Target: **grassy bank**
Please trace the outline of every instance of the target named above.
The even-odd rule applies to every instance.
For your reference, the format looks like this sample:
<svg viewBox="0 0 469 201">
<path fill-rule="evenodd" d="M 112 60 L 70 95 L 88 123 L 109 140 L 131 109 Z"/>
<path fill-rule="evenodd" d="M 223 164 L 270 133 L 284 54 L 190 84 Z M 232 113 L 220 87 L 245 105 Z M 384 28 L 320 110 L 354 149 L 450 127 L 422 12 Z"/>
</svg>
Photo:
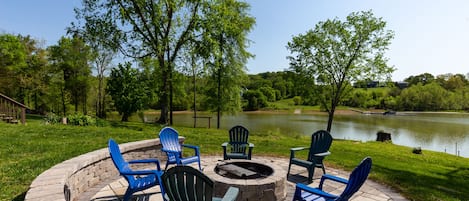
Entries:
<svg viewBox="0 0 469 201">
<path fill-rule="evenodd" d="M 59 125 L 44 125 L 41 120 L 28 119 L 28 125 L 10 125 L 0 122 L 0 200 L 23 200 L 24 195 L 33 179 L 42 172 L 56 164 L 75 156 L 94 150 L 106 147 L 106 142 L 110 137 L 120 143 L 155 138 L 161 127 L 155 125 L 138 123 L 102 122 L 100 127 L 82 127 Z M 332 155 L 326 159 L 326 165 L 350 170 L 357 165 L 360 160 L 367 156 L 371 156 L 374 162 L 370 179 L 389 185 L 411 200 L 469 200 L 469 159 L 424 150 L 422 155 L 411 154 L 411 148 L 385 143 L 371 142 L 363 143 L 359 142 L 335 140 L 331 149 Z M 279 133 L 252 133 L 249 140 L 257 145 L 254 149 L 254 155 L 266 155 L 282 157 L 289 157 L 289 147 L 308 146 L 309 137 L 300 135 L 286 136 Z M 186 136 L 186 143 L 200 145 L 202 154 L 222 154 L 220 144 L 227 140 L 227 131 L 213 129 L 176 127 L 182 136 Z"/>
</svg>

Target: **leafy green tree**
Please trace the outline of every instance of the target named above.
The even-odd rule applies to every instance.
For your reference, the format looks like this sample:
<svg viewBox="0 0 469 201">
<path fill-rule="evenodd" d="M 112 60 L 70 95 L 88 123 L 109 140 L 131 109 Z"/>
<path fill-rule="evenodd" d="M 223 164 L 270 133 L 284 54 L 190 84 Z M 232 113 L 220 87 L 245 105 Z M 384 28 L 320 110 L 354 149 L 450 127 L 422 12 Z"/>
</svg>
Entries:
<svg viewBox="0 0 469 201">
<path fill-rule="evenodd" d="M 265 95 L 268 101 L 272 102 L 276 101 L 276 92 L 273 88 L 269 87 L 263 87 L 259 88 L 259 91 Z"/>
<path fill-rule="evenodd" d="M 70 38 L 63 37 L 58 41 L 58 45 L 50 46 L 48 49 L 50 53 L 50 60 L 52 64 L 62 77 L 63 81 L 57 82 L 63 84 L 61 91 L 62 91 L 61 95 L 62 99 L 63 113 L 66 114 L 66 98 L 67 94 L 70 95 L 72 103 L 75 107 L 75 112 L 78 112 L 78 107 L 81 102 L 83 109 L 83 113 L 87 115 L 87 94 L 89 87 L 88 80 L 91 75 L 91 69 L 88 64 L 90 57 L 90 49 L 81 38 L 74 36 L 76 37 Z"/>
<path fill-rule="evenodd" d="M 71 23 L 71 26 L 67 28 L 67 33 L 80 36 L 86 43 L 90 47 L 92 52 L 90 60 L 91 65 L 96 71 L 98 83 L 96 87 L 96 94 L 97 96 L 95 102 L 96 108 L 96 117 L 105 118 L 106 114 L 106 96 L 104 88 L 105 86 L 105 77 L 110 69 L 112 68 L 111 63 L 116 56 L 120 45 L 114 41 L 120 41 L 122 35 L 114 22 L 112 18 L 102 18 L 102 16 L 96 15 L 87 15 L 87 12 L 94 8 L 86 7 L 81 10 L 79 9 L 75 9 L 76 19 L 86 19 L 82 25 L 80 21 Z"/>
<path fill-rule="evenodd" d="M 436 79 L 435 78 L 432 74 L 428 73 L 424 73 L 419 75 L 414 76 L 410 76 L 403 81 L 407 82 L 410 86 L 420 83 L 422 83 L 424 85 L 432 82 Z"/>
<path fill-rule="evenodd" d="M 26 66 L 19 69 L 16 76 L 19 80 L 19 86 L 22 96 L 21 101 L 25 101 L 24 103 L 39 112 L 44 112 L 45 108 L 49 103 L 44 100 L 48 90 L 49 75 L 49 71 L 47 57 L 47 51 L 39 46 L 39 42 L 33 39 L 29 36 L 24 37 L 19 35 L 20 40 L 24 44 L 26 56 Z"/>
<path fill-rule="evenodd" d="M 293 96 L 301 96 L 302 98 L 302 103 L 306 105 L 316 105 L 318 102 L 318 96 L 315 90 L 317 89 L 316 85 L 315 84 L 315 77 L 307 67 L 307 66 L 301 63 L 302 61 L 297 60 L 299 61 L 289 63 L 291 64 L 290 68 L 294 75 L 293 81 L 292 82 L 294 87 L 293 88 L 292 92 Z"/>
<path fill-rule="evenodd" d="M 384 77 L 389 79 L 390 74 L 395 69 L 386 65 L 387 60 L 383 55 L 393 37 L 393 32 L 389 30 L 385 30 L 386 22 L 380 18 L 376 18 L 370 10 L 365 12 L 352 13 L 343 21 L 336 19 L 319 22 L 314 29 L 302 34 L 293 37 L 292 41 L 288 43 L 287 48 L 295 55 L 289 57 L 291 65 L 295 68 L 303 68 L 306 73 L 312 75 L 321 86 L 319 90 L 321 105 L 328 113 L 328 120 L 327 131 L 331 130 L 335 110 L 338 105 L 351 88 L 350 83 L 360 79 L 365 79 L 378 80 Z"/>
<path fill-rule="evenodd" d="M 201 0 L 188 1 L 184 0 L 152 0 L 148 1 L 140 0 L 84 0 L 83 7 L 79 12 L 83 14 L 80 19 L 87 21 L 87 25 L 95 23 L 88 19 L 94 17 L 98 18 L 109 19 L 109 23 L 114 27 L 114 31 L 108 34 L 113 35 L 114 41 L 124 55 L 137 59 L 141 59 L 147 57 L 155 58 L 157 63 L 154 67 L 160 77 L 155 77 L 154 80 L 160 80 L 159 100 L 161 109 L 161 114 L 158 122 L 167 124 L 170 119 L 169 115 L 172 102 L 173 74 L 175 70 L 175 64 L 182 48 L 190 43 L 190 37 L 197 28 L 197 21 L 200 17 Z"/>
<path fill-rule="evenodd" d="M 203 57 L 206 58 L 209 64 L 207 70 L 210 77 L 208 84 L 207 97 L 210 108 L 217 111 L 217 128 L 220 128 L 220 121 L 222 112 L 235 112 L 241 109 L 241 88 L 246 76 L 245 67 L 248 58 L 253 57 L 247 50 L 248 41 L 247 36 L 248 32 L 254 27 L 255 19 L 248 14 L 249 4 L 233 0 L 225 0 L 223 1 L 205 1 L 206 5 L 202 11 L 204 15 L 203 19 L 201 19 L 202 35 L 201 41 L 208 50 Z"/>
<path fill-rule="evenodd" d="M 247 101 L 247 103 L 244 109 L 244 110 L 251 111 L 259 110 L 261 108 L 266 107 L 268 106 L 267 99 L 260 91 L 256 90 L 248 90 L 243 94 L 243 98 Z"/>
<path fill-rule="evenodd" d="M 447 99 L 452 95 L 437 83 L 435 82 L 425 85 L 419 83 L 403 90 L 402 91 L 398 99 L 398 103 L 400 107 L 407 110 L 416 111 L 435 111 L 449 109 Z"/>
<path fill-rule="evenodd" d="M 19 71 L 27 66 L 26 61 L 26 50 L 24 44 L 21 42 L 20 37 L 9 34 L 2 34 L 0 37 L 0 92 L 10 97 L 17 98 L 18 91 L 19 81 L 17 76 Z"/>
<path fill-rule="evenodd" d="M 302 104 L 302 100 L 301 96 L 297 96 L 293 97 L 294 106 L 295 105 L 301 105 Z"/>
<path fill-rule="evenodd" d="M 451 75 L 446 81 L 444 86 L 443 87 L 448 90 L 453 92 L 457 90 L 462 89 L 466 86 L 468 82 L 464 75 L 460 74 L 455 74 L 457 75 Z"/>
<path fill-rule="evenodd" d="M 136 69 L 132 68 L 130 63 L 126 63 L 123 65 L 119 64 L 117 68 L 111 70 L 111 74 L 107 83 L 107 91 L 111 96 L 115 106 L 120 115 L 122 115 L 121 121 L 126 122 L 131 115 L 139 110 L 144 108 L 148 99 L 150 91 L 147 85 L 142 80 L 142 76 L 143 74 Z"/>
</svg>

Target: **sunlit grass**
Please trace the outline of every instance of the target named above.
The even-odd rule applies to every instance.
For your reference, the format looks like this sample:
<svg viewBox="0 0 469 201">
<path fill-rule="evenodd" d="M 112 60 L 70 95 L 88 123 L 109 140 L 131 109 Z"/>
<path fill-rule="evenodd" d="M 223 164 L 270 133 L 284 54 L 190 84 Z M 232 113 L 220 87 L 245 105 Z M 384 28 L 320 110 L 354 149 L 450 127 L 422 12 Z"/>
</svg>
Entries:
<svg viewBox="0 0 469 201">
<path fill-rule="evenodd" d="M 41 120 L 28 119 L 28 125 L 11 125 L 0 122 L 0 200 L 23 200 L 24 194 L 34 178 L 44 171 L 56 164 L 73 157 L 101 148 L 105 148 L 108 139 L 113 138 L 119 143 L 156 138 L 161 127 L 153 124 L 146 124 L 134 122 L 124 123 L 112 121 L 106 122 L 100 122 L 101 127 L 83 127 L 60 125 L 44 125 Z M 362 142 L 335 140 L 331 148 L 332 154 L 326 158 L 326 166 L 351 170 L 366 156 L 372 157 L 373 165 L 370 178 L 381 183 L 391 186 L 411 200 L 469 200 L 469 159 L 441 153 L 424 150 L 422 155 L 412 154 L 412 148 L 385 143 L 373 142 Z M 250 141 L 255 144 L 254 154 L 282 157 L 289 157 L 289 147 L 308 146 L 310 140 L 307 136 L 299 135 L 288 136 L 277 132 L 257 133 L 253 132 L 250 137 Z M 180 134 L 186 138 L 186 143 L 200 146 L 203 155 L 222 155 L 221 143 L 227 140 L 227 131 L 214 129 L 176 127 Z"/>
</svg>

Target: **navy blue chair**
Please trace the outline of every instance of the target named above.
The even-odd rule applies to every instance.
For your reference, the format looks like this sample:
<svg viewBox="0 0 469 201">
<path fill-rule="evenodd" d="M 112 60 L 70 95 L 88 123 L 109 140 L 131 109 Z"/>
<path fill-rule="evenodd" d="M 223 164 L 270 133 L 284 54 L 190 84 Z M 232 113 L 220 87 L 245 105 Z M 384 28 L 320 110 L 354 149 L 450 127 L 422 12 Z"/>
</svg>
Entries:
<svg viewBox="0 0 469 201">
<path fill-rule="evenodd" d="M 249 132 L 245 127 L 239 125 L 232 127 L 229 131 L 229 142 L 224 142 L 222 145 L 224 156 L 224 160 L 235 159 L 244 159 L 251 160 L 252 149 L 254 148 L 254 144 L 248 142 Z"/>
<path fill-rule="evenodd" d="M 167 169 L 168 165 L 172 164 L 181 165 L 186 165 L 192 163 L 197 162 L 200 170 L 201 170 L 200 158 L 200 154 L 199 147 L 194 145 L 182 144 L 179 143 L 178 132 L 174 129 L 170 127 L 164 127 L 159 134 L 160 141 L 163 147 L 161 150 L 167 154 L 167 160 L 165 170 Z M 187 157 L 183 157 L 183 147 L 189 148 L 194 150 L 194 155 Z"/>
<path fill-rule="evenodd" d="M 214 193 L 214 182 L 200 171 L 190 166 L 175 166 L 166 171 L 162 176 L 162 185 L 164 189 L 166 189 L 165 199 L 171 201 L 235 201 L 239 193 L 239 189 L 235 187 L 229 187 L 225 194 L 222 198 L 212 197 Z"/>
<path fill-rule="evenodd" d="M 312 183 L 315 168 L 322 168 L 324 175 L 325 173 L 325 167 L 323 163 L 324 158 L 330 154 L 329 149 L 332 143 L 333 139 L 329 132 L 324 130 L 320 130 L 312 134 L 311 139 L 311 143 L 309 148 L 303 147 L 291 148 L 290 160 L 288 168 L 287 176 L 290 172 L 291 166 L 292 164 L 300 166 L 306 168 L 308 171 L 308 183 Z M 309 150 L 306 160 L 296 156 L 295 153 L 304 150 Z"/>
<path fill-rule="evenodd" d="M 314 200 L 335 201 L 346 201 L 350 199 L 353 194 L 357 192 L 366 180 L 368 176 L 371 169 L 372 163 L 371 158 L 367 157 L 362 160 L 360 164 L 354 169 L 350 175 L 348 180 L 342 178 L 327 174 L 323 175 L 318 188 L 313 188 L 301 183 L 296 184 L 296 187 L 294 195 L 293 201 L 310 201 Z M 344 190 L 340 195 L 334 195 L 326 192 L 322 190 L 323 184 L 325 180 L 330 180 L 347 185 Z"/>
<path fill-rule="evenodd" d="M 133 193 L 147 189 L 160 184 L 160 178 L 163 173 L 161 170 L 160 165 L 158 159 L 149 159 L 126 161 L 122 155 L 118 145 L 114 140 L 110 139 L 108 143 L 109 152 L 112 160 L 115 166 L 118 170 L 121 176 L 125 178 L 129 184 L 124 196 L 123 201 L 129 201 Z M 156 165 L 156 170 L 133 170 L 130 166 L 130 164 L 143 164 L 146 163 L 152 163 Z M 162 195 L 164 195 L 163 189 L 161 188 Z"/>
</svg>

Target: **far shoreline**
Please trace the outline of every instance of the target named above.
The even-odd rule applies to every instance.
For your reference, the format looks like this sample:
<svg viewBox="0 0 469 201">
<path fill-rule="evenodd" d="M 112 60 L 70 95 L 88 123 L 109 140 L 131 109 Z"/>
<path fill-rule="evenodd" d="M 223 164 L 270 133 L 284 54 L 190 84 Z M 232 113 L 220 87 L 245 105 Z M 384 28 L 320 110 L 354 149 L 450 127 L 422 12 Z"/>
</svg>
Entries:
<svg viewBox="0 0 469 201">
<path fill-rule="evenodd" d="M 322 111 L 315 109 L 303 109 L 300 108 L 296 109 L 272 110 L 243 111 L 237 112 L 238 113 L 248 113 L 269 114 L 311 114 L 324 115 L 328 115 L 327 111 Z M 382 115 L 386 112 L 391 110 L 376 109 L 364 110 L 352 108 L 347 109 L 339 109 L 335 111 L 334 115 L 354 115 L 358 114 L 369 115 Z M 405 115 L 428 114 L 458 114 L 469 115 L 469 112 L 461 111 L 403 111 L 392 111 L 397 115 Z M 188 110 L 181 111 L 173 111 L 173 113 L 178 114 L 183 114 L 194 113 L 194 111 Z M 145 111 L 144 113 L 149 114 L 160 114 L 160 110 L 153 110 L 149 111 Z M 216 112 L 211 113 L 207 111 L 197 111 L 197 114 L 216 114 Z M 390 114 L 393 115 L 395 114 Z"/>
</svg>

